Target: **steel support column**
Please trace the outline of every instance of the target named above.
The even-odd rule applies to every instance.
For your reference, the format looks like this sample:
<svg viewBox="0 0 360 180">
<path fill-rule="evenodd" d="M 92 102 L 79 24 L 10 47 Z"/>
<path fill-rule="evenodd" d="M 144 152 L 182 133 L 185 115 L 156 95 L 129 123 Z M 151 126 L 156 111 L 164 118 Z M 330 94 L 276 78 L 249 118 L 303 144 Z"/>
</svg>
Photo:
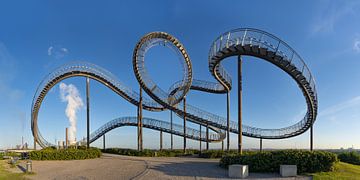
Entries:
<svg viewBox="0 0 360 180">
<path fill-rule="evenodd" d="M 105 142 L 106 138 L 105 140 L 105 133 L 103 136 L 103 147 L 104 151 L 106 147 L 105 145 L 106 141 Z"/>
<path fill-rule="evenodd" d="M 313 123 L 310 128 L 310 150 L 313 151 Z"/>
<path fill-rule="evenodd" d="M 163 132 L 161 129 L 160 134 L 160 150 L 164 149 L 163 148 Z"/>
<path fill-rule="evenodd" d="M 142 130 L 142 125 L 143 127 L 142 122 L 142 89 L 140 85 L 140 91 L 139 96 L 140 96 L 138 107 L 138 115 L 137 113 L 138 117 L 138 151 L 142 151 L 143 149 L 143 142 L 142 135 L 143 137 Z"/>
<path fill-rule="evenodd" d="M 88 76 L 86 79 L 86 97 L 87 113 L 86 111 L 87 117 L 87 148 L 91 147 L 90 146 L 90 112 L 89 114 L 90 108 L 89 96 L 90 90 L 89 86 L 90 84 L 90 79 Z"/>
<path fill-rule="evenodd" d="M 206 126 L 206 150 L 209 150 L 209 141 L 208 143 L 209 136 L 209 132 L 208 123 Z"/>
<path fill-rule="evenodd" d="M 262 144 L 262 140 L 264 139 L 260 138 L 260 152 L 262 152 L 262 147 L 263 149 Z"/>
<path fill-rule="evenodd" d="M 173 129 L 173 114 L 171 110 L 170 112 L 170 124 L 171 132 Z M 173 133 L 170 134 L 171 138 L 171 150 L 173 150 Z"/>
<path fill-rule="evenodd" d="M 230 147 L 230 93 L 228 90 L 227 95 L 227 151 L 229 151 Z"/>
<path fill-rule="evenodd" d="M 242 154 L 242 59 L 240 55 L 238 57 L 238 133 L 238 153 Z"/>
<path fill-rule="evenodd" d="M 202 126 L 200 123 L 200 134 L 199 147 L 200 154 L 201 154 L 202 148 L 202 141 L 201 140 L 202 134 L 201 130 L 202 132 Z"/>
<path fill-rule="evenodd" d="M 183 100 L 183 107 L 184 115 L 183 120 L 184 132 L 183 132 L 184 134 L 183 151 L 185 155 L 186 151 L 186 95 Z"/>
<path fill-rule="evenodd" d="M 36 150 L 36 141 L 34 137 L 34 150 Z"/>
</svg>

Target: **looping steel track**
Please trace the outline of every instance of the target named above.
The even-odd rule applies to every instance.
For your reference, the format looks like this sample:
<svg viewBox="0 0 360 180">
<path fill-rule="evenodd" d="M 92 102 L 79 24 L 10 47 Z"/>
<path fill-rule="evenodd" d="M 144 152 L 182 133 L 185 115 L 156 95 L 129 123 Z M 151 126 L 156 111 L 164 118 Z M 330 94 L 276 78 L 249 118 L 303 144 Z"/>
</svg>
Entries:
<svg viewBox="0 0 360 180">
<path fill-rule="evenodd" d="M 133 69 L 136 77 L 140 85 L 151 98 L 143 98 L 142 105 L 145 110 L 154 111 L 163 111 L 169 109 L 177 114 L 178 116 L 183 117 L 184 113 L 181 101 L 186 95 L 190 89 L 202 91 L 210 93 L 226 93 L 232 89 L 232 79 L 220 63 L 229 56 L 251 56 L 259 58 L 269 62 L 280 68 L 292 77 L 298 84 L 305 98 L 307 106 L 307 112 L 304 118 L 297 123 L 291 126 L 277 129 L 264 129 L 243 125 L 242 130 L 244 136 L 266 139 L 279 139 L 292 137 L 303 133 L 313 124 L 316 118 L 318 103 L 314 77 L 311 74 L 309 69 L 299 55 L 288 45 L 276 37 L 266 32 L 260 30 L 247 28 L 233 30 L 225 33 L 218 37 L 212 44 L 209 53 L 209 70 L 218 82 L 217 83 L 198 80 L 193 80 L 192 75 L 192 71 L 191 60 L 184 47 L 177 39 L 169 34 L 162 32 L 153 32 L 146 35 L 137 43 L 133 55 Z M 134 105 L 139 106 L 139 94 L 126 86 L 117 79 L 113 74 L 98 66 L 90 63 L 82 62 L 75 62 L 62 66 L 48 75 L 40 84 L 34 96 L 32 105 L 31 122 L 32 132 L 35 139 L 42 147 L 54 146 L 44 139 L 38 129 L 38 114 L 42 101 L 53 86 L 65 79 L 77 76 L 89 77 L 101 83 Z M 169 123 L 164 121 L 148 118 L 143 118 L 143 126 L 152 129 L 162 131 L 197 140 L 212 142 L 222 141 L 226 135 L 223 131 L 227 129 L 227 122 L 226 118 L 211 113 L 190 105 L 186 103 L 186 116 L 188 121 L 203 125 L 208 125 L 215 133 L 206 139 L 204 131 L 201 137 L 199 131 L 188 127 L 184 135 L 182 125 L 175 125 L 172 130 Z M 145 68 L 145 56 L 147 51 L 152 47 L 157 45 L 163 45 L 168 47 L 176 52 L 183 67 L 183 71 L 184 75 L 182 80 L 176 83 L 166 92 L 159 87 L 152 81 Z M 137 117 L 124 117 L 108 122 L 90 135 L 90 142 L 93 142 L 107 132 L 115 128 L 123 126 L 137 126 Z M 234 133 L 238 133 L 238 127 L 236 122 L 230 121 L 230 131 Z"/>
</svg>

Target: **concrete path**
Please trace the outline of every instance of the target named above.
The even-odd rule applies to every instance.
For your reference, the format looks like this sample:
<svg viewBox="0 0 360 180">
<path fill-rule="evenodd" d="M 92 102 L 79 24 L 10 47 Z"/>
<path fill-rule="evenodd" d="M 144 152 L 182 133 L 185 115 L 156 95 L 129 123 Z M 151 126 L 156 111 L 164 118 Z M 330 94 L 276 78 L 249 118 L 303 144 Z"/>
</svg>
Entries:
<svg viewBox="0 0 360 180">
<path fill-rule="evenodd" d="M 218 166 L 219 159 L 206 159 L 186 157 L 133 157 L 107 154 L 103 154 L 102 158 L 86 160 L 62 161 L 33 161 L 33 169 L 36 175 L 25 176 L 31 179 L 96 179 L 137 179 L 141 180 L 156 179 L 216 179 L 227 179 L 227 170 L 223 169 Z M 266 174 L 250 173 L 249 179 L 280 179 L 282 180 L 299 179 L 303 180 L 312 179 L 309 177 L 282 178 L 277 174 Z"/>
</svg>

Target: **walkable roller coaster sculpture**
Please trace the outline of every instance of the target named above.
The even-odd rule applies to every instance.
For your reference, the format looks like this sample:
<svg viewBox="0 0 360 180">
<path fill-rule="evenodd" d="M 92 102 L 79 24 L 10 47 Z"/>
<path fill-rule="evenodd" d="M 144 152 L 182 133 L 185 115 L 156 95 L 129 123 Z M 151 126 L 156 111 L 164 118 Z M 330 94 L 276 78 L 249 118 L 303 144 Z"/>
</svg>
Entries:
<svg viewBox="0 0 360 180">
<path fill-rule="evenodd" d="M 90 135 L 88 134 L 88 144 L 93 142 L 113 129 L 123 126 L 138 126 L 138 135 L 142 136 L 142 127 L 148 128 L 184 137 L 184 150 L 186 145 L 186 138 L 208 142 L 222 142 L 230 132 L 238 134 L 241 140 L 241 135 L 263 139 L 282 139 L 300 135 L 312 127 L 317 115 L 318 102 L 314 77 L 300 56 L 287 44 L 275 36 L 261 30 L 248 28 L 240 28 L 222 34 L 212 43 L 209 53 L 209 70 L 217 81 L 216 83 L 193 79 L 191 60 L 184 47 L 176 38 L 166 32 L 151 32 L 140 39 L 133 52 L 133 69 L 140 86 L 140 92 L 138 93 L 129 88 L 122 83 L 110 72 L 94 64 L 83 62 L 73 62 L 60 67 L 48 75 L 40 84 L 33 98 L 31 118 L 31 126 L 34 139 L 41 147 L 55 146 L 43 138 L 38 128 L 38 113 L 43 99 L 53 86 L 65 79 L 77 76 L 81 76 L 93 79 L 101 83 L 134 105 L 138 107 L 138 116 L 117 118 L 105 124 Z M 267 61 L 280 68 L 292 77 L 298 84 L 305 98 L 307 106 L 307 112 L 303 119 L 291 126 L 275 129 L 265 129 L 243 125 L 241 121 L 237 122 L 229 120 L 229 93 L 232 87 L 232 79 L 220 63 L 229 56 L 238 56 L 240 69 L 242 55 L 256 57 Z M 170 48 L 176 52 L 182 63 L 184 75 L 181 81 L 175 83 L 167 92 L 163 90 L 154 83 L 147 72 L 145 65 L 145 56 L 148 50 L 156 45 L 163 45 Z M 210 113 L 186 103 L 186 95 L 190 89 L 212 93 L 227 94 L 228 105 L 226 118 Z M 169 110 L 184 119 L 184 125 L 174 125 L 166 121 L 142 117 L 142 109 L 150 111 L 162 111 Z M 200 125 L 200 131 L 186 126 L 186 120 Z M 142 96 L 143 89 L 152 99 Z M 201 131 L 201 126 L 207 126 L 206 133 Z M 209 128 L 215 133 L 208 133 Z"/>
</svg>

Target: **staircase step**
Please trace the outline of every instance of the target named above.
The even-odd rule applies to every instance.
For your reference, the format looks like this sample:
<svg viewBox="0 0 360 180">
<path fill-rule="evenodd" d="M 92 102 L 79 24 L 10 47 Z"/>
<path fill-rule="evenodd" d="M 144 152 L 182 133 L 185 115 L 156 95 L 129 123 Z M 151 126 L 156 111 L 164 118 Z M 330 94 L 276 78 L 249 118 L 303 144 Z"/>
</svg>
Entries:
<svg viewBox="0 0 360 180">
<path fill-rule="evenodd" d="M 244 50 L 250 52 L 251 51 L 251 47 L 250 44 L 247 44 L 243 46 Z"/>
<path fill-rule="evenodd" d="M 275 53 L 273 51 L 269 51 L 268 49 L 267 54 L 267 56 L 270 58 L 274 58 L 275 57 Z"/>
<path fill-rule="evenodd" d="M 268 55 L 267 54 L 267 48 L 260 48 L 260 54 L 264 56 Z"/>
<path fill-rule="evenodd" d="M 252 52 L 253 52 L 257 54 L 259 54 L 259 46 L 257 45 L 253 45 L 251 46 Z"/>
<path fill-rule="evenodd" d="M 245 50 L 241 44 L 237 45 L 235 47 L 237 50 L 237 52 L 242 53 L 246 52 L 245 51 Z"/>
</svg>

